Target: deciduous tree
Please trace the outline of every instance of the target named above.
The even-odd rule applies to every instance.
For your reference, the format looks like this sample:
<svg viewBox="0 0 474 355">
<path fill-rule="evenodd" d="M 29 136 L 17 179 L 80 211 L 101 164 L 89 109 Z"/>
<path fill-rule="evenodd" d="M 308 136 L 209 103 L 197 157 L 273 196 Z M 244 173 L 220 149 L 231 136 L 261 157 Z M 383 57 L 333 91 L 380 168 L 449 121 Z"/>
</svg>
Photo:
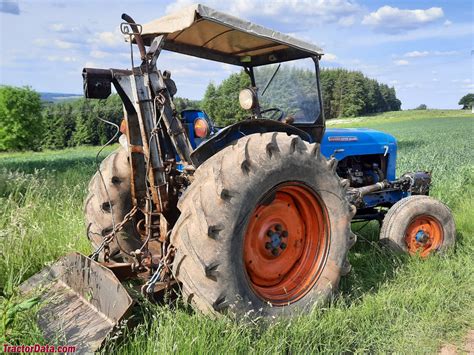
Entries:
<svg viewBox="0 0 474 355">
<path fill-rule="evenodd" d="M 15 150 L 35 150 L 40 149 L 42 125 L 41 106 L 40 95 L 29 87 L 20 88 L 8 86 L 2 86 L 0 89 L 0 151 Z"/>
<path fill-rule="evenodd" d="M 474 95 L 473 93 L 469 93 L 461 98 L 458 104 L 463 106 L 462 109 L 471 109 L 474 104 Z"/>
</svg>

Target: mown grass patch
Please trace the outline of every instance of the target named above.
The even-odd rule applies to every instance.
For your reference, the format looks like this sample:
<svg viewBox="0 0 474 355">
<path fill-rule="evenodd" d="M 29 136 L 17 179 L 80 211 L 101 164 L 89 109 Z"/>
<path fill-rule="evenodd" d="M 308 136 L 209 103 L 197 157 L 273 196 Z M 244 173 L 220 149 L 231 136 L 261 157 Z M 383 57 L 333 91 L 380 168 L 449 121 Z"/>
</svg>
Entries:
<svg viewBox="0 0 474 355">
<path fill-rule="evenodd" d="M 359 352 L 434 352 L 444 343 L 459 343 L 467 330 L 474 327 L 474 174 L 474 142 L 472 138 L 474 120 L 463 116 L 427 117 L 421 112 L 418 120 L 410 111 L 399 113 L 392 121 L 383 115 L 362 121 L 361 125 L 385 131 L 396 136 L 399 142 L 398 173 L 417 170 L 433 171 L 432 195 L 448 204 L 455 216 L 458 234 L 458 245 L 446 255 L 423 260 L 390 254 L 377 245 L 378 225 L 374 221 L 365 227 L 361 224 L 353 226 L 359 240 L 349 255 L 354 270 L 342 281 L 340 294 L 331 305 L 290 321 L 279 319 L 270 324 L 258 322 L 235 322 L 225 318 L 211 319 L 180 306 L 172 308 L 145 304 L 139 308 L 143 323 L 128 333 L 122 342 L 109 341 L 104 352 L 131 353 L 177 352 L 182 353 L 233 353 L 254 352 L 258 353 Z M 79 148 L 56 152 L 0 154 L 0 269 L 1 315 L 7 308 L 20 301 L 14 287 L 47 264 L 69 251 L 90 252 L 84 232 L 82 206 L 88 181 L 94 172 L 96 148 Z M 34 308 L 19 313 L 4 332 L 7 341 L 14 343 L 42 343 L 41 335 L 34 323 Z"/>
</svg>

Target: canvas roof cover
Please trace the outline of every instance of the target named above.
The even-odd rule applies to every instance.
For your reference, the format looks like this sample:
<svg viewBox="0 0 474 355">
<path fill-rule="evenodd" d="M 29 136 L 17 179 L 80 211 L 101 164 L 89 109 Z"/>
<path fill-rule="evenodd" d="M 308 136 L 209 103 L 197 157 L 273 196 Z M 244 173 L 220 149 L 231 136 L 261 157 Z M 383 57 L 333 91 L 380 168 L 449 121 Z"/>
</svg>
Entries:
<svg viewBox="0 0 474 355">
<path fill-rule="evenodd" d="M 142 34 L 145 44 L 150 45 L 154 38 L 159 35 L 167 35 L 164 49 L 189 55 L 231 64 L 249 67 L 321 55 L 323 51 L 315 45 L 301 41 L 292 37 L 215 10 L 201 4 L 197 4 L 153 21 L 142 26 Z"/>
</svg>

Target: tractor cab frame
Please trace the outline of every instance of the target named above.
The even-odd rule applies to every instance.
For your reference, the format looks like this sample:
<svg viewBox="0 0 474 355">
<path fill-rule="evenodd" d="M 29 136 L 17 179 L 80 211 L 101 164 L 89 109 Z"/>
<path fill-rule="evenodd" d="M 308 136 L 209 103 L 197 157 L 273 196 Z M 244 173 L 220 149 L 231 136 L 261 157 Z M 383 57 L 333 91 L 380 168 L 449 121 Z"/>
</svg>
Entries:
<svg viewBox="0 0 474 355">
<path fill-rule="evenodd" d="M 83 68 L 84 97 L 103 99 L 111 95 L 111 83 L 123 101 L 124 107 L 128 145 L 131 151 L 132 183 L 132 202 L 139 208 L 145 207 L 149 186 L 157 213 L 164 213 L 172 223 L 177 216 L 175 208 L 178 194 L 187 184 L 186 177 L 181 174 L 191 172 L 207 159 L 240 137 L 254 133 L 275 132 L 285 132 L 296 135 L 309 142 L 320 142 L 324 133 L 325 123 L 319 85 L 319 61 L 324 52 L 319 47 L 293 38 L 287 35 L 265 28 L 198 4 L 143 25 L 136 24 L 130 16 L 123 14 L 122 32 L 131 43 L 135 43 L 139 49 L 141 61 L 140 66 L 134 66 L 132 58 L 132 70 Z M 175 109 L 172 99 L 177 90 L 169 72 L 158 70 L 157 62 L 162 49 L 201 58 L 242 67 L 250 77 L 252 86 L 249 90 L 254 97 L 251 118 L 226 127 L 195 149 Z M 255 71 L 264 66 L 307 58 L 313 61 L 315 78 L 313 119 L 301 123 L 292 121 L 288 123 L 263 118 L 262 114 L 267 108 L 261 108 L 258 101 Z M 182 175 L 171 184 L 170 177 Z M 165 129 L 157 129 L 163 124 Z M 178 159 L 180 169 L 176 169 Z"/>
</svg>

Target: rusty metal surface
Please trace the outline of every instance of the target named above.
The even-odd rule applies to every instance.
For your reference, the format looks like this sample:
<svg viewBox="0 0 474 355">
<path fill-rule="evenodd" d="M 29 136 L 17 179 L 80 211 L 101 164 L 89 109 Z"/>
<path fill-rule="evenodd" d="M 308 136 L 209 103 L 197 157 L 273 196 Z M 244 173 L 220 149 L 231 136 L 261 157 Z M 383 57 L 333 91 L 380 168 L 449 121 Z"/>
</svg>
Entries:
<svg viewBox="0 0 474 355">
<path fill-rule="evenodd" d="M 166 82 L 174 84 L 170 77 L 166 77 L 159 71 L 154 68 L 155 70 L 149 74 L 152 90 L 154 91 L 155 97 L 159 98 L 158 103 L 159 103 L 161 119 L 162 119 L 171 140 L 181 160 L 187 165 L 191 164 L 190 155 L 193 150 L 185 129 L 180 119 L 172 112 L 175 111 L 172 99 L 172 93 L 170 93 L 170 85 Z"/>
<path fill-rule="evenodd" d="M 128 110 L 124 110 L 124 112 L 127 128 L 127 136 L 129 153 L 131 186 L 132 204 L 142 209 L 145 205 L 145 202 L 147 190 L 146 183 L 146 167 L 140 128 L 138 121 L 138 116 L 134 113 L 129 113 Z"/>
<path fill-rule="evenodd" d="M 76 345 L 79 353 L 89 353 L 98 350 L 107 336 L 118 322 L 125 317 L 133 304 L 133 300 L 121 284 L 112 271 L 87 257 L 78 253 L 73 253 L 64 257 L 51 266 L 44 269 L 20 285 L 20 291 L 25 294 L 34 290 L 45 291 L 42 296 L 42 304 L 39 314 L 38 324 L 43 331 L 46 339 L 52 341 L 59 339 L 65 344 Z"/>
<path fill-rule="evenodd" d="M 143 60 L 145 60 L 146 56 L 146 48 L 145 48 L 143 40 L 141 36 L 141 25 L 136 24 L 134 20 L 128 15 L 124 13 L 123 13 L 121 17 L 123 20 L 127 22 L 133 32 L 133 37 L 136 42 L 140 52 L 141 58 Z"/>
<path fill-rule="evenodd" d="M 150 87 L 147 85 L 149 82 L 148 74 L 135 73 L 130 81 L 135 109 L 138 117 L 138 121 L 142 138 L 142 144 L 144 153 L 146 157 L 148 178 L 150 185 L 150 190 L 158 212 L 163 212 L 163 202 L 167 200 L 166 192 L 165 186 L 167 182 L 167 178 L 163 164 L 163 156 L 158 139 L 152 139 L 153 132 L 158 128 L 156 121 L 156 115 L 154 101 Z"/>
</svg>

